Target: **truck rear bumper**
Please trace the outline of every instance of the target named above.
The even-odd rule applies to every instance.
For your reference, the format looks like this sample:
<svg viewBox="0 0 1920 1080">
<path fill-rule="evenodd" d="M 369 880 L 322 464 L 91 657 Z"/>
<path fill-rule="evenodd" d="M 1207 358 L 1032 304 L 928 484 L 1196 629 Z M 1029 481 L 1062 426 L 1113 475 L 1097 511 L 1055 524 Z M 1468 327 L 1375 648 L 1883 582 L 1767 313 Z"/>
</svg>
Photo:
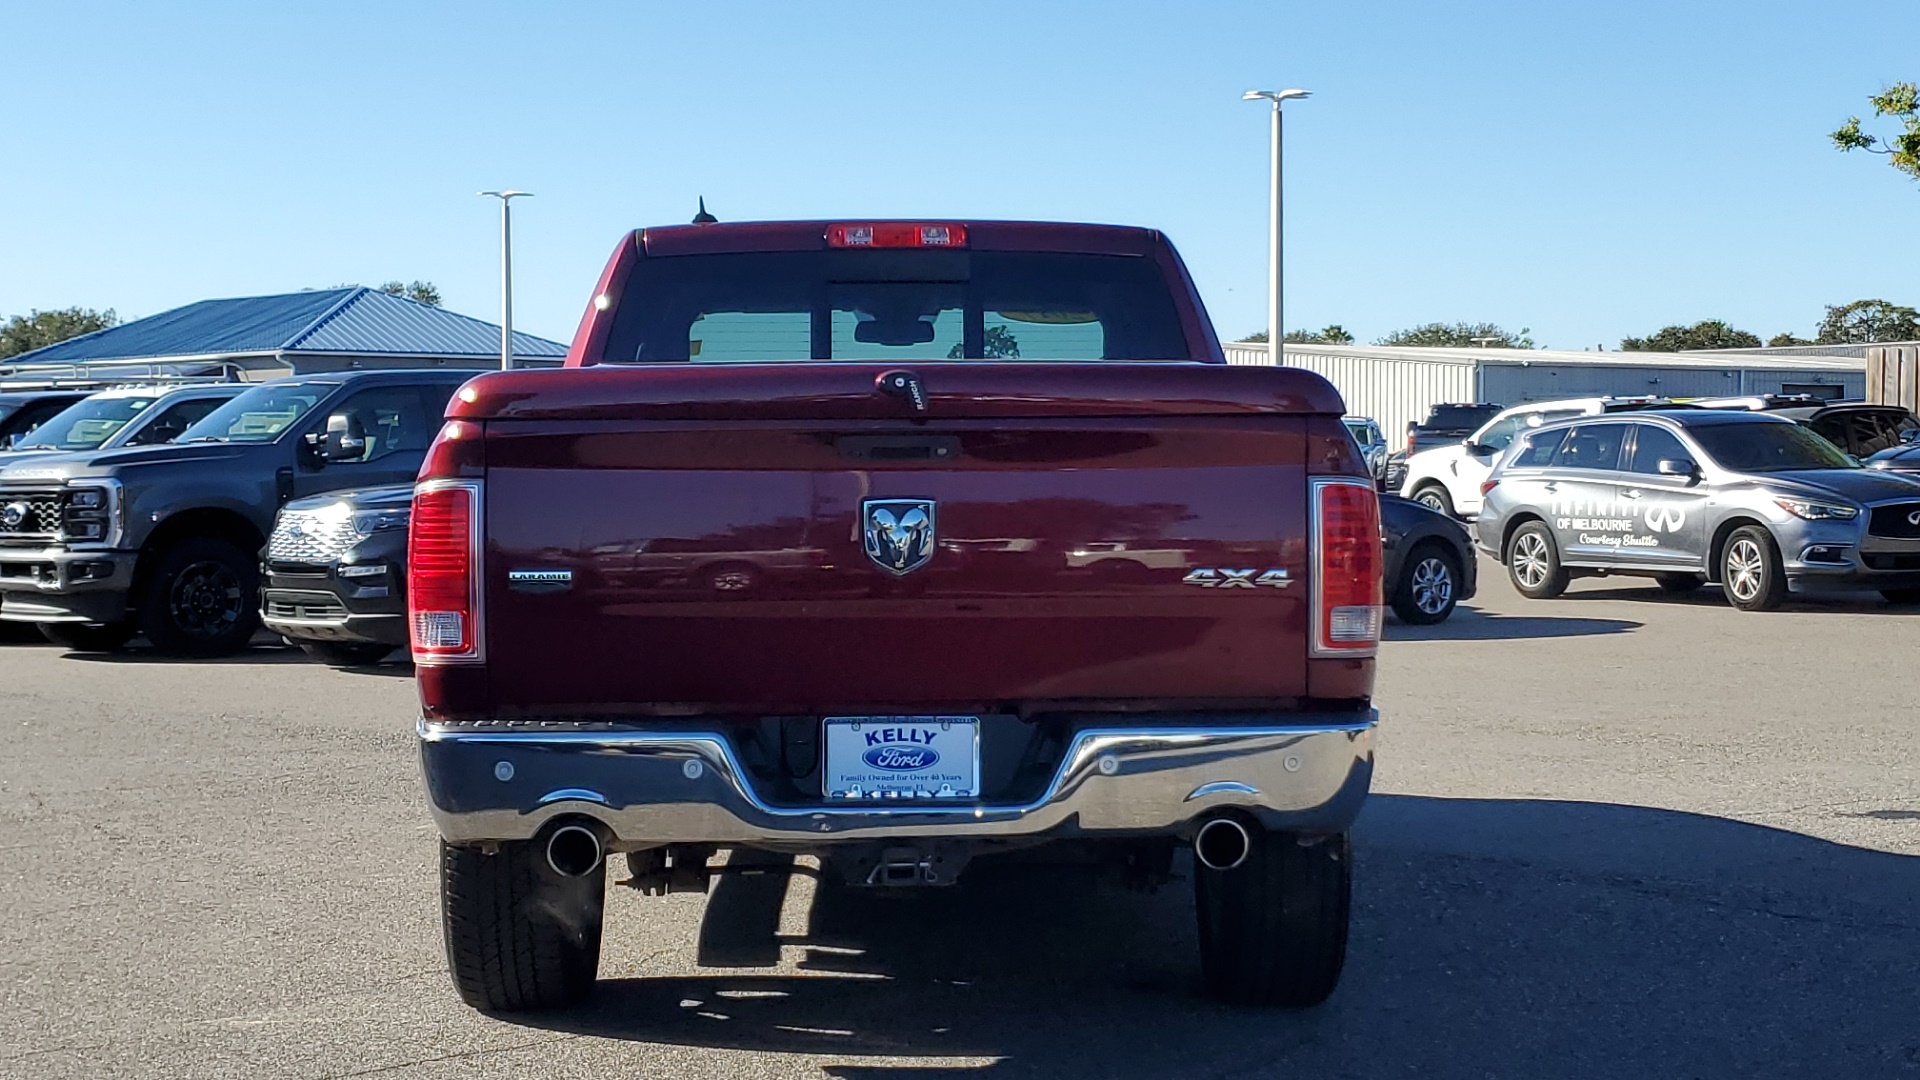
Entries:
<svg viewBox="0 0 1920 1080">
<path fill-rule="evenodd" d="M 612 833 L 614 849 L 695 842 L 810 850 L 844 842 L 917 839 L 996 840 L 1174 835 L 1188 838 L 1204 819 L 1229 810 L 1248 813 L 1270 828 L 1314 832 L 1341 832 L 1354 821 L 1370 787 L 1377 712 L 1276 716 L 1272 726 L 1146 726 L 1091 728 L 1077 732 L 1043 796 L 1018 806 L 983 802 L 775 806 L 759 797 L 724 734 L 710 731 L 482 730 L 419 724 L 423 769 L 434 818 L 444 838 L 457 844 L 530 839 L 554 817 L 595 818 Z"/>
</svg>

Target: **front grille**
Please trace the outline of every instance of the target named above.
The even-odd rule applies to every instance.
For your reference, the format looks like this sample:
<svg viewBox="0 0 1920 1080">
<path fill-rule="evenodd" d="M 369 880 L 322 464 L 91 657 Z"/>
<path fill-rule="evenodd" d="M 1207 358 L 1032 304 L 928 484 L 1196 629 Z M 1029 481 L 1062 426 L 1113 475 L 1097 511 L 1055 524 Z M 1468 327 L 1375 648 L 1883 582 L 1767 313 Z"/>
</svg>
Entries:
<svg viewBox="0 0 1920 1080">
<path fill-rule="evenodd" d="M 331 507 L 313 511 L 283 511 L 269 540 L 268 559 L 273 564 L 330 564 L 350 548 L 359 538 L 352 525 L 351 516 Z"/>
<path fill-rule="evenodd" d="M 52 540 L 58 538 L 61 522 L 62 492 L 58 490 L 11 490 L 0 492 L 0 540 Z"/>
<path fill-rule="evenodd" d="M 263 596 L 264 613 L 271 618 L 311 620 L 330 619 L 345 619 L 348 611 L 335 595 L 329 593 L 269 590 Z"/>
<path fill-rule="evenodd" d="M 1879 506 L 1872 509 L 1869 525 L 1869 535 L 1892 538 L 1920 539 L 1920 501 Z"/>
</svg>

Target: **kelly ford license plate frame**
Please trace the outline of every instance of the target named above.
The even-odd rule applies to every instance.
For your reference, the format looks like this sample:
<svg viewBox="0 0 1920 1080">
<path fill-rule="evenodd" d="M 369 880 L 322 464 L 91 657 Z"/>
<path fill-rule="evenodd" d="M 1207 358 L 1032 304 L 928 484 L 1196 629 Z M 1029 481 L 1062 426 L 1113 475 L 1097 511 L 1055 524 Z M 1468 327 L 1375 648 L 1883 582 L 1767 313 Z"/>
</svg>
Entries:
<svg viewBox="0 0 1920 1080">
<path fill-rule="evenodd" d="M 935 716 L 896 715 L 892 716 L 832 716 L 822 720 L 822 790 L 827 798 L 837 800 L 947 800 L 979 797 L 980 717 L 947 715 Z"/>
</svg>

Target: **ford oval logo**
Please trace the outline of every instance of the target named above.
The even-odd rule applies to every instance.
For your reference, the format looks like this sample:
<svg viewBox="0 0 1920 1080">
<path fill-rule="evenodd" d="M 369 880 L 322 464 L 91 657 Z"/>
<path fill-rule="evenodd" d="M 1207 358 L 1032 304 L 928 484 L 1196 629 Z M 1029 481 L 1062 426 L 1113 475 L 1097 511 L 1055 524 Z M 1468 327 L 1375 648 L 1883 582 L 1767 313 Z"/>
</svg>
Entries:
<svg viewBox="0 0 1920 1080">
<path fill-rule="evenodd" d="M 901 771 L 925 769 L 933 765 L 940 759 L 938 753 L 931 748 L 915 746 L 880 746 L 866 751 L 861 757 L 871 767 L 884 770 Z"/>
</svg>

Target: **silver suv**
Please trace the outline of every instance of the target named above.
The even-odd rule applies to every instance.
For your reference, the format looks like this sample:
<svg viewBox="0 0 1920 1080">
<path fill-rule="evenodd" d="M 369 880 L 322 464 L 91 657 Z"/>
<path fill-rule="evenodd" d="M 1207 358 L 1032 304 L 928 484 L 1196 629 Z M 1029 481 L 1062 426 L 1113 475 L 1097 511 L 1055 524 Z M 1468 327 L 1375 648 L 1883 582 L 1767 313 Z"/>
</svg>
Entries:
<svg viewBox="0 0 1920 1080">
<path fill-rule="evenodd" d="M 1582 418 L 1543 425 L 1519 437 L 1485 482 L 1476 535 L 1479 545 L 1506 565 L 1516 589 L 1533 599 L 1559 596 L 1575 574 L 1649 575 L 1668 591 L 1685 592 L 1717 580 L 1735 608 L 1770 610 L 1792 593 L 1872 589 L 1896 603 L 1920 603 L 1920 480 L 1859 467 L 1831 443 L 1801 425 L 1775 415 L 1708 410 L 1674 410 Z"/>
</svg>

